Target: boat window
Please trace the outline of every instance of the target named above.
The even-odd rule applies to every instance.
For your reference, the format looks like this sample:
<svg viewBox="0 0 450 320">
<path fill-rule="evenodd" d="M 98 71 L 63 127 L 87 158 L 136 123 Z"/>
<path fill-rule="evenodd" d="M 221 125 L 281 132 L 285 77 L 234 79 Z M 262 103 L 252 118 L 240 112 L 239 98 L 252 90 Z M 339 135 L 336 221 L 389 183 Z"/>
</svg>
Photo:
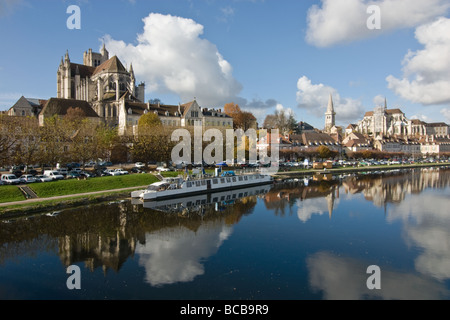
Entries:
<svg viewBox="0 0 450 320">
<path fill-rule="evenodd" d="M 200 186 L 200 184 L 201 186 L 200 181 L 196 181 L 196 186 Z"/>
<path fill-rule="evenodd" d="M 233 182 L 236 182 L 236 177 L 231 178 L 233 179 Z"/>
<path fill-rule="evenodd" d="M 231 179 L 229 178 L 227 178 L 227 182 L 230 183 L 231 181 Z"/>
<path fill-rule="evenodd" d="M 216 196 L 214 199 L 213 197 L 213 202 L 218 202 L 218 198 Z"/>
<path fill-rule="evenodd" d="M 248 181 L 248 177 L 246 175 L 244 178 L 245 181 Z"/>
<path fill-rule="evenodd" d="M 239 196 L 240 198 L 243 197 L 243 193 L 239 193 Z"/>
<path fill-rule="evenodd" d="M 239 181 L 243 181 L 243 177 L 239 177 Z"/>
<path fill-rule="evenodd" d="M 236 198 L 236 194 L 233 194 L 232 197 L 232 199 L 235 199 Z"/>
<path fill-rule="evenodd" d="M 202 186 L 206 185 L 206 181 L 204 180 L 202 180 L 201 183 L 201 185 L 204 185 Z"/>
<path fill-rule="evenodd" d="M 192 202 L 190 200 L 187 204 L 187 208 L 188 207 L 192 206 Z"/>
<path fill-rule="evenodd" d="M 192 185 L 192 183 L 191 182 L 187 182 L 187 186 L 189 189 Z"/>
<path fill-rule="evenodd" d="M 218 179 L 213 179 L 213 184 L 218 184 Z"/>
<path fill-rule="evenodd" d="M 221 178 L 221 183 L 225 183 L 225 178 Z"/>
<path fill-rule="evenodd" d="M 221 201 L 224 201 L 225 200 L 225 196 L 222 196 L 221 199 Z"/>
</svg>

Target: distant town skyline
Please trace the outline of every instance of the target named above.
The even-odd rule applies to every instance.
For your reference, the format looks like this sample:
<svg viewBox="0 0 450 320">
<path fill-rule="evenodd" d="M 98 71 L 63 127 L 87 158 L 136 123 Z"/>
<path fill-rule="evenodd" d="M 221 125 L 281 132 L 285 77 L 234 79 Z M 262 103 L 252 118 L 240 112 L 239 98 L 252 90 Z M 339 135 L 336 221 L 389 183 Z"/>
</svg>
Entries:
<svg viewBox="0 0 450 320">
<path fill-rule="evenodd" d="M 450 34 L 450 2 L 442 0 L 371 1 L 379 8 L 380 29 L 371 29 L 368 24 L 373 15 L 367 8 L 367 0 L 273 1 L 269 0 L 209 1 L 178 0 L 156 1 L 127 0 L 103 1 L 62 1 L 9 0 L 0 5 L 0 37 L 4 49 L 0 53 L 0 110 L 8 110 L 22 95 L 28 98 L 49 99 L 57 95 L 55 78 L 60 60 L 68 51 L 72 62 L 83 63 L 83 52 L 91 48 L 98 53 L 104 43 L 111 55 L 117 55 L 128 69 L 132 62 L 137 80 L 146 82 L 146 99 L 158 99 L 167 104 L 186 103 L 196 98 L 201 106 L 207 108 L 219 108 L 230 101 L 239 104 L 242 109 L 252 112 L 261 124 L 266 115 L 280 109 L 293 110 L 297 120 L 306 122 L 320 129 L 324 128 L 324 121 L 330 93 L 333 97 L 337 125 L 345 126 L 363 119 L 365 113 L 384 103 L 386 98 L 389 108 L 400 108 L 409 119 L 418 119 L 428 122 L 450 122 Z M 71 14 L 66 11 L 71 4 L 80 7 L 80 29 L 69 29 L 67 24 Z"/>
</svg>

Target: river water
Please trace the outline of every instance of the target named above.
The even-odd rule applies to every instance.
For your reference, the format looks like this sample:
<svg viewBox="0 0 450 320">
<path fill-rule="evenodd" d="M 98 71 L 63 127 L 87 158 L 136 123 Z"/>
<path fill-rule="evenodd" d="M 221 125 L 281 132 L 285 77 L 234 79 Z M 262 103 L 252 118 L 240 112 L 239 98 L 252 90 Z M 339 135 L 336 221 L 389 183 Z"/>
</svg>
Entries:
<svg viewBox="0 0 450 320">
<path fill-rule="evenodd" d="M 160 203 L 136 203 L 128 199 L 8 220 L 0 220 L 0 299 L 39 300 L 64 299 L 211 300 L 237 300 L 420 299 L 448 300 L 450 296 L 450 168 L 382 172 L 354 175 L 300 177 L 272 185 L 201 197 L 193 197 Z M 68 273 L 68 266 L 79 266 L 79 272 Z M 69 283 L 78 283 L 80 289 L 69 289 Z"/>
</svg>

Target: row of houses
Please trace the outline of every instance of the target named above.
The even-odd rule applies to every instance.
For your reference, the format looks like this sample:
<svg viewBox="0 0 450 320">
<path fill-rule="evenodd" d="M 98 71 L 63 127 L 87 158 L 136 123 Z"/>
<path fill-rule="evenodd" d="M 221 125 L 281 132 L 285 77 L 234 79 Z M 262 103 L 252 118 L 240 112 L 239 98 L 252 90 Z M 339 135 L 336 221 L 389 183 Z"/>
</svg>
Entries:
<svg viewBox="0 0 450 320">
<path fill-rule="evenodd" d="M 330 134 L 314 130 L 310 130 L 301 134 L 287 135 L 279 135 L 278 139 L 280 152 L 299 151 L 314 151 L 322 145 L 333 151 L 343 154 L 373 150 L 390 153 L 401 153 L 414 156 L 420 156 L 446 154 L 450 154 L 450 135 L 435 135 L 423 136 L 415 138 L 402 136 L 379 136 L 374 139 L 369 138 L 362 134 L 357 132 L 352 132 L 344 137 L 338 134 Z M 258 148 L 268 147 L 268 141 L 273 138 L 268 133 L 267 138 L 258 141 Z"/>
</svg>

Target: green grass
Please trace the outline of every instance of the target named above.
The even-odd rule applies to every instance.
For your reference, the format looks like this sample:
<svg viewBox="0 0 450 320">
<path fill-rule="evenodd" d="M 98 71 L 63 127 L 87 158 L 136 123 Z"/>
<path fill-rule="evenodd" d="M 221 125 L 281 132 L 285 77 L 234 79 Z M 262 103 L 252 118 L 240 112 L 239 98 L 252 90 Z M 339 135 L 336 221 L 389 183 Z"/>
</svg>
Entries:
<svg viewBox="0 0 450 320">
<path fill-rule="evenodd" d="M 154 175 L 148 174 L 132 174 L 134 175 L 113 176 L 93 178 L 86 180 L 66 180 L 35 184 L 29 186 L 36 192 L 39 197 L 44 198 L 56 196 L 68 195 L 99 191 L 119 189 L 124 188 L 144 186 L 157 181 L 157 179 Z"/>
<path fill-rule="evenodd" d="M 0 186 L 0 203 L 4 203 L 8 202 L 19 201 L 25 200 L 25 198 L 22 192 L 21 192 L 17 186 L 13 186 L 3 185 L 5 186 Z"/>
</svg>

